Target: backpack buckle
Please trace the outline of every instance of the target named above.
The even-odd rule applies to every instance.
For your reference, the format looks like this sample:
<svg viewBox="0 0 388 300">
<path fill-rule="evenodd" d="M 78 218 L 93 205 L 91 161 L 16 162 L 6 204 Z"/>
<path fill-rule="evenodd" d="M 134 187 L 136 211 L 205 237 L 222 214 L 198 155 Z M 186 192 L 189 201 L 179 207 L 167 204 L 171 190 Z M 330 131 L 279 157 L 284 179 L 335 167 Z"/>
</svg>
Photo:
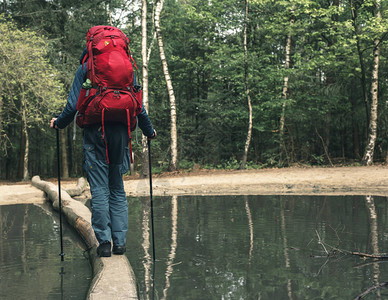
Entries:
<svg viewBox="0 0 388 300">
<path fill-rule="evenodd" d="M 120 91 L 116 90 L 115 89 L 113 97 L 114 96 L 116 98 L 121 98 Z"/>
</svg>

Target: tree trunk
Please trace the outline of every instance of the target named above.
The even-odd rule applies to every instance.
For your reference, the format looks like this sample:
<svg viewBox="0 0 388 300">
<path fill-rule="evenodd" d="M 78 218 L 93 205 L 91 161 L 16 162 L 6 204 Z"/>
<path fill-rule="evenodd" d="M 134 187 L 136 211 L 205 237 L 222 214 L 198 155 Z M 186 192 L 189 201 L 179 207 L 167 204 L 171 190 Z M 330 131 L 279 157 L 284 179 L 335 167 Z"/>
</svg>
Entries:
<svg viewBox="0 0 388 300">
<path fill-rule="evenodd" d="M 361 72 L 361 84 L 363 92 L 363 98 L 365 106 L 366 118 L 367 121 L 366 124 L 368 130 L 369 119 L 368 94 L 366 86 L 366 71 L 362 54 L 360 39 L 358 31 L 357 18 L 357 11 L 354 5 L 354 4 L 353 0 L 350 0 L 352 16 L 352 22 L 355 34 L 356 40 L 357 50 L 360 64 Z"/>
<path fill-rule="evenodd" d="M 149 47 L 147 47 L 147 41 L 148 37 L 147 30 L 147 0 L 142 0 L 142 20 L 141 24 L 142 28 L 142 48 L 141 52 L 142 56 L 142 89 L 143 105 L 147 112 L 149 112 L 149 91 L 148 68 L 151 52 L 154 41 L 156 38 L 156 32 L 155 32 Z M 140 178 L 144 178 L 148 176 L 149 171 L 148 154 L 148 144 L 147 137 L 142 136 L 142 169 L 140 174 Z"/>
<path fill-rule="evenodd" d="M 245 0 L 245 7 L 244 30 L 244 36 L 243 40 L 244 52 L 244 71 L 245 89 L 247 98 L 249 117 L 248 127 L 248 131 L 242 161 L 240 167 L 240 169 L 245 169 L 245 167 L 247 160 L 249 148 L 251 140 L 253 123 L 252 108 L 248 78 L 248 61 L 247 38 L 247 28 L 248 20 L 249 4 L 249 0 Z"/>
<path fill-rule="evenodd" d="M 67 150 L 66 137 L 66 129 L 62 130 L 60 130 L 61 146 L 61 160 L 62 166 L 61 164 L 62 172 L 62 176 L 64 179 L 69 178 L 69 170 L 68 165 L 69 167 L 68 160 Z"/>
<path fill-rule="evenodd" d="M 360 151 L 359 131 L 359 128 L 357 123 L 356 120 L 353 119 L 352 121 L 353 125 L 353 154 L 354 158 L 358 160 L 361 158 Z"/>
<path fill-rule="evenodd" d="M 1 159 L 3 152 L 3 144 L 5 143 L 3 139 L 3 124 L 2 119 L 3 121 L 2 114 L 3 104 L 2 95 L 2 91 L 0 88 L 0 159 Z M 5 154 L 5 151 L 4 152 Z"/>
<path fill-rule="evenodd" d="M 159 48 L 160 56 L 163 68 L 163 72 L 165 77 L 170 103 L 171 130 L 171 159 L 169 167 L 169 171 L 173 171 L 177 169 L 177 144 L 176 107 L 175 97 L 171 79 L 169 73 L 167 62 L 165 55 L 164 50 L 162 35 L 160 25 L 160 16 L 163 6 L 164 0 L 161 0 L 157 2 L 155 13 L 155 27 Z"/>
<path fill-rule="evenodd" d="M 323 137 L 322 141 L 324 148 L 325 153 L 329 160 L 332 165 L 329 155 L 331 132 L 332 116 L 330 108 L 326 113 L 325 117 L 323 121 Z M 336 85 L 336 75 L 333 71 L 329 69 L 329 70 L 325 71 L 326 78 L 325 82 L 327 88 L 329 88 Z M 339 30 L 337 25 L 339 14 L 338 16 L 339 8 L 339 0 L 334 0 L 331 6 L 335 7 L 335 12 L 332 16 L 333 26 L 332 26 L 334 31 Z M 327 47 L 331 48 L 336 44 L 336 38 L 330 38 L 327 42 Z"/>
<path fill-rule="evenodd" d="M 21 83 L 22 95 L 22 134 L 23 134 L 25 138 L 23 162 L 23 181 L 25 181 L 29 180 L 28 166 L 29 160 L 29 139 L 27 125 L 27 109 L 23 83 Z"/>
<path fill-rule="evenodd" d="M 2 95 L 2 91 L 0 88 L 0 178 L 4 178 L 5 176 L 3 162 L 3 157 L 5 157 L 6 153 L 6 146 L 3 135 L 3 124 L 2 119 L 3 121 L 2 115 L 3 117 L 2 110 L 3 106 Z"/>
<path fill-rule="evenodd" d="M 355 88 L 352 88 L 349 96 L 349 100 L 351 104 L 352 120 L 352 129 L 353 149 L 353 158 L 359 160 L 361 159 L 360 151 L 360 147 L 359 130 L 358 121 L 356 117 L 356 110 L 357 106 L 355 93 L 354 92 Z M 356 86 L 355 82 L 353 82 L 352 85 Z"/>
<path fill-rule="evenodd" d="M 24 122 L 25 140 L 25 145 L 24 160 L 23 179 L 23 181 L 28 181 L 29 179 L 28 162 L 29 164 L 29 138 L 28 134 L 27 125 L 26 121 Z"/>
<path fill-rule="evenodd" d="M 283 100 L 282 109 L 280 120 L 279 134 L 280 136 L 280 145 L 282 149 L 280 151 L 280 161 L 282 158 L 282 153 L 284 152 L 286 156 L 288 162 L 289 164 L 289 159 L 284 139 L 285 119 L 286 102 L 288 93 L 288 84 L 289 78 L 287 74 L 286 75 L 283 79 L 283 83 L 282 96 Z M 286 72 L 290 67 L 290 61 L 291 45 L 292 41 L 291 28 L 290 31 L 287 36 L 286 45 L 286 52 L 285 63 L 284 68 L 285 66 Z M 294 16 L 290 21 L 290 28 L 292 27 L 295 21 Z M 291 13 L 293 16 L 294 10 L 294 5 L 291 9 Z"/>
<path fill-rule="evenodd" d="M 142 17 L 141 21 L 142 31 L 142 42 L 141 46 L 142 46 L 141 50 L 142 58 L 142 97 L 143 105 L 147 112 L 149 112 L 148 97 L 148 70 L 147 47 L 147 0 L 142 0 Z M 142 136 L 142 169 L 140 174 L 140 178 L 144 178 L 148 176 L 148 148 L 147 137 Z"/>
<path fill-rule="evenodd" d="M 380 47 L 380 39 L 376 38 L 374 42 L 373 59 L 373 69 L 371 79 L 371 103 L 370 114 L 369 133 L 367 146 L 363 158 L 363 165 L 373 165 L 373 159 L 375 144 L 377 136 L 377 121 L 378 117 L 377 113 L 378 105 L 378 89 L 379 69 Z M 376 15 L 378 19 L 381 19 L 380 0 L 376 0 Z"/>
<path fill-rule="evenodd" d="M 16 178 L 20 181 L 23 177 L 24 163 L 25 143 L 25 137 L 24 130 L 23 119 L 21 119 L 20 122 L 20 140 L 19 144 L 20 144 L 19 148 L 18 161 L 18 166 L 16 174 Z"/>
</svg>

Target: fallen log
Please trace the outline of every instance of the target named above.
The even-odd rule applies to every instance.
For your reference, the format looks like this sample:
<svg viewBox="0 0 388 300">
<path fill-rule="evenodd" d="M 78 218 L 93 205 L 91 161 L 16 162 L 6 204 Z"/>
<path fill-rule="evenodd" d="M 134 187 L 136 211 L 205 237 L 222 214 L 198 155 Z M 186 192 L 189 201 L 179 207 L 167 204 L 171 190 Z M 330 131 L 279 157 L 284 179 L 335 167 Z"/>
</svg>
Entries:
<svg viewBox="0 0 388 300">
<path fill-rule="evenodd" d="M 77 186 L 74 188 L 68 189 L 66 190 L 68 194 L 72 197 L 79 196 L 85 191 L 87 186 L 87 182 L 84 177 L 80 177 L 77 182 Z"/>
<path fill-rule="evenodd" d="M 63 212 L 66 217 L 68 222 L 79 232 L 81 236 L 84 240 L 89 248 L 97 247 L 98 243 L 91 225 L 91 212 L 86 206 L 79 202 L 75 200 L 65 191 L 61 188 L 61 196 L 62 208 Z M 59 210 L 58 187 L 55 185 L 53 183 L 41 180 L 39 176 L 34 176 L 32 179 L 32 185 L 42 190 L 46 193 L 48 198 L 52 203 L 55 210 Z"/>
<path fill-rule="evenodd" d="M 62 211 L 69 224 L 73 226 L 81 236 L 89 248 L 89 257 L 93 270 L 93 277 L 87 298 L 88 300 L 123 299 L 138 299 L 134 273 L 126 255 L 114 255 L 111 257 L 101 258 L 96 254 L 96 250 L 98 243 L 91 225 L 91 212 L 85 205 L 78 201 L 73 199 L 67 192 L 61 189 L 61 195 Z M 32 185 L 44 191 L 55 210 L 59 210 L 58 187 L 52 183 L 41 180 L 39 176 L 32 177 Z"/>
</svg>

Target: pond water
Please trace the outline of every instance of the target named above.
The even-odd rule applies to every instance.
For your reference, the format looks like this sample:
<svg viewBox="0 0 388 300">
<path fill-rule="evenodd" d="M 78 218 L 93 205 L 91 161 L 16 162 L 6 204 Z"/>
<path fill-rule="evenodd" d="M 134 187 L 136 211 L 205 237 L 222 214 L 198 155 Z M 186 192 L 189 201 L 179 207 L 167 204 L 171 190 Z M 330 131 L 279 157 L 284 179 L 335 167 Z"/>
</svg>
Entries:
<svg viewBox="0 0 388 300">
<path fill-rule="evenodd" d="M 85 299 L 90 285 L 92 273 L 88 259 L 83 254 L 83 243 L 71 227 L 64 223 L 63 232 L 64 261 L 61 263 L 60 254 L 59 215 L 51 210 L 50 205 L 16 205 L 0 206 L 0 299 Z"/>
<path fill-rule="evenodd" d="M 314 196 L 220 196 L 202 197 L 186 196 L 181 197 L 154 197 L 154 220 L 156 261 L 155 268 L 155 299 L 353 299 L 370 288 L 388 280 L 388 260 L 376 261 L 345 253 L 355 251 L 366 253 L 388 253 L 388 235 L 386 228 L 388 221 L 388 198 L 359 196 L 334 197 Z M 127 255 L 135 271 L 140 299 L 151 299 L 152 286 L 149 279 L 152 273 L 151 259 L 149 198 L 129 198 L 129 227 Z M 383 299 L 388 296 L 388 289 L 380 288 L 368 294 L 365 299 Z M 334 251 L 334 247 L 345 251 Z"/>
</svg>

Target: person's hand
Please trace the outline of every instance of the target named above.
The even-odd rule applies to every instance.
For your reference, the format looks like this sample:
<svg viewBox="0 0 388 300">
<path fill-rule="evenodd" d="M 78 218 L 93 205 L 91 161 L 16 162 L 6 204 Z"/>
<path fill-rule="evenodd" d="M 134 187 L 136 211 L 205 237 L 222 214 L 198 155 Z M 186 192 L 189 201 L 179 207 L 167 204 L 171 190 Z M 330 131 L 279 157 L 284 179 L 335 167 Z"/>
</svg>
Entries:
<svg viewBox="0 0 388 300">
<path fill-rule="evenodd" d="M 55 123 L 55 120 L 56 122 L 57 118 L 52 118 L 50 122 L 50 128 L 57 129 L 58 129 L 58 127 Z"/>
<path fill-rule="evenodd" d="M 150 140 L 155 139 L 157 135 L 156 130 L 154 130 L 153 135 L 147 138 Z"/>
</svg>

